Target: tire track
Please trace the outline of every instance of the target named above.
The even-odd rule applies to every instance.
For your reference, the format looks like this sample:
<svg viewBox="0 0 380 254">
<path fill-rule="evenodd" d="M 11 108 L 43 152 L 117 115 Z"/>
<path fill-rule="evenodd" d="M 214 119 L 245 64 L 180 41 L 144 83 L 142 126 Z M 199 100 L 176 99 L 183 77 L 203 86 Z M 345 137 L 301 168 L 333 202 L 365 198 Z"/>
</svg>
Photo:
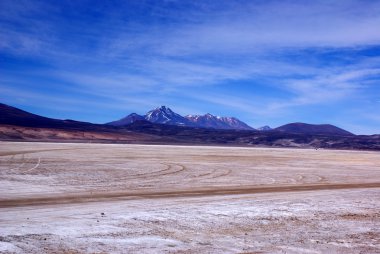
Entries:
<svg viewBox="0 0 380 254">
<path fill-rule="evenodd" d="M 356 183 L 334 184 L 326 184 L 294 185 L 272 186 L 260 187 L 256 186 L 234 187 L 227 187 L 211 188 L 207 189 L 203 188 L 195 189 L 189 189 L 170 191 L 121 192 L 85 193 L 80 193 L 65 195 L 66 196 L 61 195 L 41 197 L 22 198 L 14 199 L 0 199 L 0 208 L 33 206 L 54 205 L 58 205 L 78 203 L 114 201 L 124 199 L 146 199 L 169 198 L 199 197 L 248 194 L 269 193 L 292 192 L 315 191 L 330 190 L 351 189 L 374 188 L 380 188 L 380 182 L 375 182 L 373 183 Z"/>
<path fill-rule="evenodd" d="M 161 169 L 156 171 L 142 173 L 134 174 L 127 175 L 133 177 L 137 176 L 142 176 L 154 174 L 167 171 L 167 170 L 171 170 L 170 169 L 166 164 L 162 164 L 166 166 L 165 169 Z M 107 165 L 103 165 L 108 169 L 112 169 L 117 170 L 127 171 L 130 169 L 123 167 L 113 166 Z"/>
<path fill-rule="evenodd" d="M 192 178 L 196 178 L 192 180 L 197 180 L 197 178 L 202 178 L 202 180 L 204 176 L 208 176 L 213 174 L 217 172 L 219 170 L 217 169 L 213 169 L 213 170 L 206 173 L 204 173 L 197 175 L 193 175 L 189 177 Z"/>
<path fill-rule="evenodd" d="M 170 164 L 166 164 L 162 163 L 161 164 L 166 166 L 166 168 L 164 169 L 159 170 L 150 172 L 140 173 L 138 174 L 128 175 L 127 179 L 134 179 L 141 178 L 145 178 L 149 176 L 156 176 L 158 174 L 159 176 L 162 172 L 166 172 L 171 170 L 172 166 Z M 123 169 L 126 170 L 128 169 Z"/>
<path fill-rule="evenodd" d="M 232 170 L 230 169 L 228 169 L 226 170 L 221 173 L 210 178 L 211 179 L 213 179 L 223 177 L 228 175 L 231 174 Z"/>
<path fill-rule="evenodd" d="M 233 170 L 227 169 L 228 170 L 223 170 L 222 173 L 219 173 L 220 169 L 215 169 L 211 171 L 209 171 L 209 172 L 197 175 L 190 176 L 192 182 L 194 181 L 208 179 L 213 179 L 229 175 L 232 171 Z M 208 177 L 209 176 L 211 177 Z"/>
<path fill-rule="evenodd" d="M 158 176 L 162 176 L 172 174 L 176 174 L 185 170 L 186 170 L 186 167 L 184 165 L 180 164 L 171 164 L 173 165 L 168 165 L 170 166 L 175 165 L 180 167 L 180 169 L 169 173 L 161 174 Z"/>
<path fill-rule="evenodd" d="M 39 157 L 37 162 L 35 166 L 21 173 L 23 173 L 24 174 L 29 172 L 39 167 L 41 161 L 41 157 Z"/>
<path fill-rule="evenodd" d="M 126 180 L 141 179 L 150 179 L 153 177 L 167 176 L 168 175 L 176 174 L 183 171 L 187 169 L 184 165 L 180 164 L 172 164 L 160 163 L 167 166 L 166 167 L 165 169 L 156 171 L 143 173 L 127 176 L 124 178 L 122 178 Z M 172 171 L 174 165 L 175 166 L 181 167 L 177 170 Z"/>
</svg>

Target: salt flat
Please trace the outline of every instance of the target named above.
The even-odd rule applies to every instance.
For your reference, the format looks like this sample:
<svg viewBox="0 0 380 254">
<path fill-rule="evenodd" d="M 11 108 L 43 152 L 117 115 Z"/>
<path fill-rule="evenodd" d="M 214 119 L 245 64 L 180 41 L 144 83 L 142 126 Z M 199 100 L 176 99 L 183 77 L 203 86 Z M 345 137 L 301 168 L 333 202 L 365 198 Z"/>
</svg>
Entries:
<svg viewBox="0 0 380 254">
<path fill-rule="evenodd" d="M 0 147 L 0 253 L 204 253 L 380 253 L 380 152 L 318 150 L 192 146 L 85 144 L 32 143 L 1 142 Z"/>
</svg>

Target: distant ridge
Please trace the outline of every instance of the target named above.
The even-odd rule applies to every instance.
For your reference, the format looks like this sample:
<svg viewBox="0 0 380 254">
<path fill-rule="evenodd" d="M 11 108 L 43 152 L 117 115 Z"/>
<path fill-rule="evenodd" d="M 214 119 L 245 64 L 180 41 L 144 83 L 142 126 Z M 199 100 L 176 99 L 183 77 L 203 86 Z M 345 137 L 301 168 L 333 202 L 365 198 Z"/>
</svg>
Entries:
<svg viewBox="0 0 380 254">
<path fill-rule="evenodd" d="M 289 133 L 310 134 L 322 134 L 335 135 L 350 136 L 355 135 L 345 130 L 330 124 L 318 124 L 320 125 L 312 124 L 301 123 L 297 122 L 299 123 L 292 123 L 281 126 L 277 128 L 275 128 L 275 130 Z"/>
</svg>

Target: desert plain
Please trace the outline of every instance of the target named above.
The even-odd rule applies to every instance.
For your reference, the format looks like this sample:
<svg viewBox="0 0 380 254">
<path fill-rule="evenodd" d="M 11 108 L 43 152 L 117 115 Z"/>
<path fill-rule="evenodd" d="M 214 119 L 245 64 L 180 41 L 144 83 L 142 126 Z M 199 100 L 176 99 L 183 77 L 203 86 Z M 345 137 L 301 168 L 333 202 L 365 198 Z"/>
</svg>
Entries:
<svg viewBox="0 0 380 254">
<path fill-rule="evenodd" d="M 236 147 L 113 144 L 0 142 L 0 253 L 380 253 L 380 152 L 300 149 Z"/>
</svg>

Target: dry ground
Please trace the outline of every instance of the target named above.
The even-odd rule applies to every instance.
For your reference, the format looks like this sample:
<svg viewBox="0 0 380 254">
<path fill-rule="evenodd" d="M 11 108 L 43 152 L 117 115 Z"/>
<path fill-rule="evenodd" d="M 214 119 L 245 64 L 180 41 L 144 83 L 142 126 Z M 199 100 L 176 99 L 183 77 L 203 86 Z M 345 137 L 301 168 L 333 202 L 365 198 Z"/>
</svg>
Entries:
<svg viewBox="0 0 380 254">
<path fill-rule="evenodd" d="M 138 145 L 20 143 L 0 142 L 0 253 L 266 253 L 380 253 L 380 153 L 374 152 L 217 147 Z"/>
</svg>

